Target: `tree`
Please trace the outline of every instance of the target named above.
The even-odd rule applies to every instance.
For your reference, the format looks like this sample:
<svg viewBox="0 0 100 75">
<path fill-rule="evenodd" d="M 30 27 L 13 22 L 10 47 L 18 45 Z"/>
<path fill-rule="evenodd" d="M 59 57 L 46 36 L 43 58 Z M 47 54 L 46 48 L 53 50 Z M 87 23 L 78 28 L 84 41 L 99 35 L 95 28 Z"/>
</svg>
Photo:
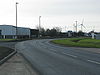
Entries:
<svg viewBox="0 0 100 75">
<path fill-rule="evenodd" d="M 84 32 L 80 31 L 78 32 L 78 36 L 84 36 Z"/>
<path fill-rule="evenodd" d="M 50 30 L 50 36 L 55 37 L 53 36 L 57 36 L 57 30 L 54 28 Z"/>
<path fill-rule="evenodd" d="M 58 27 L 54 27 L 54 28 L 58 33 L 62 31 L 62 28 Z"/>
<path fill-rule="evenodd" d="M 55 28 L 51 29 L 51 35 L 54 36 L 59 36 L 61 32 L 62 29 L 59 27 L 53 27 Z"/>
<path fill-rule="evenodd" d="M 50 36 L 50 32 L 51 30 L 50 29 L 46 29 L 45 34 L 46 36 Z"/>
<path fill-rule="evenodd" d="M 36 29 L 40 30 L 39 31 L 39 36 L 45 36 L 45 29 L 43 27 L 39 27 L 37 24 Z"/>
<path fill-rule="evenodd" d="M 39 36 L 48 36 L 55 37 L 60 36 L 61 30 L 63 30 L 59 27 L 55 27 L 51 29 L 46 29 L 46 31 L 43 27 L 39 28 L 38 26 L 35 28 L 39 29 Z"/>
<path fill-rule="evenodd" d="M 40 35 L 45 36 L 45 29 L 43 28 L 41 28 Z"/>
</svg>

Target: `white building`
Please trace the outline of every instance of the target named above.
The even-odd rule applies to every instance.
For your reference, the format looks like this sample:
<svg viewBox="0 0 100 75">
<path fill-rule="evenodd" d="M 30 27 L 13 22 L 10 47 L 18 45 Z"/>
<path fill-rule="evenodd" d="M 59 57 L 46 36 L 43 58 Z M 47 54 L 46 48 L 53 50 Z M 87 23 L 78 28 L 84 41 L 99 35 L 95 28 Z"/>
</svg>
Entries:
<svg viewBox="0 0 100 75">
<path fill-rule="evenodd" d="M 13 40 L 16 36 L 16 27 L 11 25 L 0 25 L 0 38 L 5 38 L 3 39 L 8 38 L 13 38 Z M 22 38 L 26 38 L 30 37 L 30 28 L 18 27 L 17 30 L 17 37 Z"/>
<path fill-rule="evenodd" d="M 0 25 L 0 38 L 5 38 L 3 39 L 8 38 L 15 38 L 16 33 L 16 29 L 15 26 L 9 25 Z"/>
<path fill-rule="evenodd" d="M 24 37 L 29 38 L 30 36 L 30 28 L 18 27 L 17 30 L 17 34 L 19 38 L 26 38 Z"/>
<path fill-rule="evenodd" d="M 30 28 L 27 28 L 19 27 L 17 28 L 18 32 L 18 35 L 30 35 Z"/>
</svg>

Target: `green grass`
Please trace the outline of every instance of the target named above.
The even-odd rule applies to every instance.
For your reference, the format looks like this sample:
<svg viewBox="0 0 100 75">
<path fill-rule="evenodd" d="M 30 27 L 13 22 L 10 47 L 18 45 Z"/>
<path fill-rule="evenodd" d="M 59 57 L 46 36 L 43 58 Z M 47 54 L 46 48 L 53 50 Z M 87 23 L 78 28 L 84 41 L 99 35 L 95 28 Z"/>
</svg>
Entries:
<svg viewBox="0 0 100 75">
<path fill-rule="evenodd" d="M 15 39 L 0 39 L 0 41 L 13 41 L 17 39 Z"/>
<path fill-rule="evenodd" d="M 93 39 L 87 38 L 67 38 L 69 39 L 58 40 L 54 40 L 51 42 L 58 44 L 65 45 L 65 46 L 78 47 L 83 47 L 96 48 L 100 48 L 100 40 Z"/>
</svg>

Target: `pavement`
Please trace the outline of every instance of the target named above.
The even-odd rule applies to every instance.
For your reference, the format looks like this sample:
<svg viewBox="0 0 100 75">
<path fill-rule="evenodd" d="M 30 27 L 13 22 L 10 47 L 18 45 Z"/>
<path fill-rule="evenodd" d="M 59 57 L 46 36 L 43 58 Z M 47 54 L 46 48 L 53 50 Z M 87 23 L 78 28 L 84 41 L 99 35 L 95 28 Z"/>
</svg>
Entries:
<svg viewBox="0 0 100 75">
<path fill-rule="evenodd" d="M 18 53 L 13 56 L 8 60 L 6 61 L 8 62 L 3 63 L 5 64 L 0 65 L 0 75 L 39 75 L 35 72 L 37 71 L 34 71 L 30 64 L 22 57 L 24 56 L 22 56 Z M 0 42 L 0 46 L 7 47 L 14 49 L 15 49 L 15 44 L 19 42 Z"/>
<path fill-rule="evenodd" d="M 50 39 L 45 39 L 43 40 L 33 40 L 22 42 L 17 44 L 16 47 L 19 53 L 22 53 L 27 60 L 32 64 L 32 66 L 36 68 L 40 74 L 41 75 L 100 75 L 100 55 L 99 51 L 100 49 L 97 50 L 96 48 L 77 48 L 65 47 L 49 43 Z"/>
<path fill-rule="evenodd" d="M 38 75 L 29 64 L 22 56 L 17 53 L 18 54 L 16 54 L 6 62 L 0 66 L 0 75 Z"/>
</svg>

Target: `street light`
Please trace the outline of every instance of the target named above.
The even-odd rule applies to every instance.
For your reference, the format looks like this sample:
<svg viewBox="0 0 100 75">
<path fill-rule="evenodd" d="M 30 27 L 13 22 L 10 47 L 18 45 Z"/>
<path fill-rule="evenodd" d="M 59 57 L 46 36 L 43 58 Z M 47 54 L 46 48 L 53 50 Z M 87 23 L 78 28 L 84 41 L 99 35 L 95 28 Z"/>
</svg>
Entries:
<svg viewBox="0 0 100 75">
<path fill-rule="evenodd" d="M 77 32 L 77 21 L 75 21 L 76 23 L 76 34 Z"/>
<path fill-rule="evenodd" d="M 39 16 L 39 38 L 41 35 L 41 16 Z"/>
<path fill-rule="evenodd" d="M 18 33 L 17 30 L 17 6 L 18 2 L 16 2 L 16 40 L 17 38 Z"/>
<path fill-rule="evenodd" d="M 39 33 L 41 30 L 41 16 L 39 16 Z"/>
</svg>

